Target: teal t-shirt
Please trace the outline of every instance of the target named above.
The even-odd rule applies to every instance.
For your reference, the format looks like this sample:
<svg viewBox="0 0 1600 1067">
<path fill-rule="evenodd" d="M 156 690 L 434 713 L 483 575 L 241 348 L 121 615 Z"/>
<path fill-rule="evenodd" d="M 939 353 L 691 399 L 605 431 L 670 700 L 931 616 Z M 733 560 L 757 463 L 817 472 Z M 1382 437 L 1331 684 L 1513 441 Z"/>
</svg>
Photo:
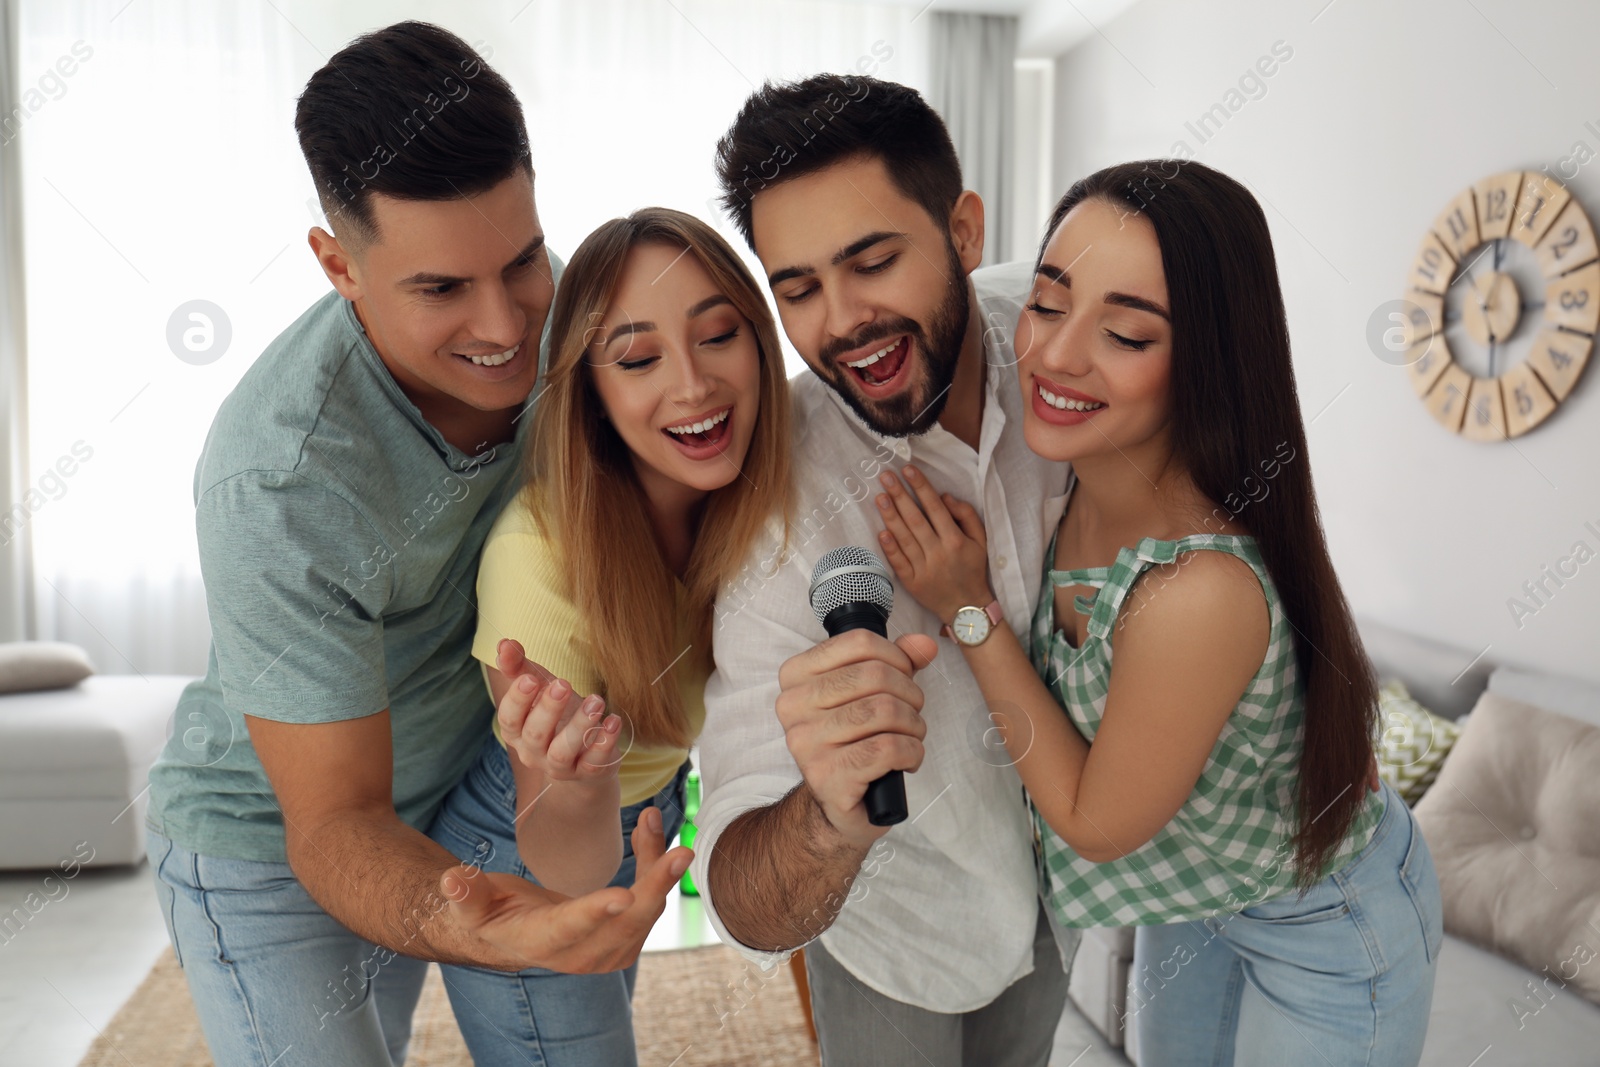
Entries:
<svg viewBox="0 0 1600 1067">
<path fill-rule="evenodd" d="M 351 304 L 332 291 L 276 338 L 221 405 L 195 474 L 196 526 L 213 638 L 207 674 L 187 687 L 176 710 L 173 733 L 152 770 L 148 825 L 195 852 L 228 858 L 286 862 L 283 821 L 271 786 L 252 747 L 243 714 L 305 725 L 346 720 L 390 710 L 393 745 L 393 800 L 400 819 L 424 831 L 489 734 L 493 714 L 471 646 L 476 623 L 475 579 L 481 547 L 498 513 L 514 493 L 529 416 L 518 419 L 516 440 L 470 456 L 445 441 L 402 392 L 366 336 Z"/>
</svg>

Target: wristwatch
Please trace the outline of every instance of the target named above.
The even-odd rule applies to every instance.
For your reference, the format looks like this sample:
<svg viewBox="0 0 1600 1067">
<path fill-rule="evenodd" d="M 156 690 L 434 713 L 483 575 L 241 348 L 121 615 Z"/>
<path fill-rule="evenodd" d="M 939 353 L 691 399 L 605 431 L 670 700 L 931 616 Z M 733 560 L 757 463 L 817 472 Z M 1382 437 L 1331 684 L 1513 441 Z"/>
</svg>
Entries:
<svg viewBox="0 0 1600 1067">
<path fill-rule="evenodd" d="M 998 599 L 991 601 L 986 607 L 964 606 L 958 609 L 952 622 L 941 627 L 941 635 L 948 637 L 965 646 L 981 645 L 988 637 L 994 627 L 1000 625 L 1004 618 Z"/>
</svg>

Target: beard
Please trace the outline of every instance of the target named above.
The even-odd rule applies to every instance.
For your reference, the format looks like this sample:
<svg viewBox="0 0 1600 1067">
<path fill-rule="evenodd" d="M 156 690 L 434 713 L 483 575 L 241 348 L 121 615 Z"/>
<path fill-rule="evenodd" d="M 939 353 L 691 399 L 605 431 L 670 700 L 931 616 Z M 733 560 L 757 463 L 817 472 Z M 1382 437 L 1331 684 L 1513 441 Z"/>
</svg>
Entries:
<svg viewBox="0 0 1600 1067">
<path fill-rule="evenodd" d="M 953 245 L 946 240 L 949 280 L 945 295 L 932 314 L 927 329 L 913 319 L 899 317 L 872 324 L 855 337 L 826 343 L 818 357 L 823 370 L 818 373 L 865 423 L 881 436 L 903 437 L 923 434 L 936 422 L 944 408 L 955 375 L 970 314 L 970 299 L 966 276 Z M 898 394 L 881 400 L 867 399 L 858 390 L 856 373 L 836 359 L 845 352 L 902 334 L 910 336 L 921 366 L 911 368 L 918 380 Z"/>
</svg>

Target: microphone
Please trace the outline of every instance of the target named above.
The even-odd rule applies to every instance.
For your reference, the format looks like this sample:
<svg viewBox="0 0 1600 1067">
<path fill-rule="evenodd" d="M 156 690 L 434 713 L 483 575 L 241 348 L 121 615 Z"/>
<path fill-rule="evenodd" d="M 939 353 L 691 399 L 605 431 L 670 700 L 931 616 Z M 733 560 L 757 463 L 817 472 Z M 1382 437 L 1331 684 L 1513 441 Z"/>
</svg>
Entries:
<svg viewBox="0 0 1600 1067">
<path fill-rule="evenodd" d="M 809 594 L 812 609 L 830 637 L 857 629 L 866 629 L 887 638 L 887 619 L 893 608 L 892 572 L 876 554 L 855 546 L 842 546 L 822 554 L 814 569 Z M 908 813 L 902 770 L 892 770 L 869 784 L 863 800 L 871 825 L 890 826 L 905 821 Z"/>
</svg>

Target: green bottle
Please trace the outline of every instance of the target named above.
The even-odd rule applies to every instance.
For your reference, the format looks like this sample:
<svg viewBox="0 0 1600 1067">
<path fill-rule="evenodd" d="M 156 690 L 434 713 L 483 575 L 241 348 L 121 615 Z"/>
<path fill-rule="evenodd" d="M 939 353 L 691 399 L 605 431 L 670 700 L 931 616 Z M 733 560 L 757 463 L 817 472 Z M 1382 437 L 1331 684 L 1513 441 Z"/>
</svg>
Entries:
<svg viewBox="0 0 1600 1067">
<path fill-rule="evenodd" d="M 694 820 L 700 804 L 700 779 L 697 771 L 692 769 L 687 775 L 685 791 L 685 820 L 679 832 L 679 844 L 685 847 L 693 848 L 697 832 Z M 686 869 L 680 881 L 680 891 L 684 896 L 699 896 L 698 891 L 692 879 L 691 872 Z"/>
</svg>

